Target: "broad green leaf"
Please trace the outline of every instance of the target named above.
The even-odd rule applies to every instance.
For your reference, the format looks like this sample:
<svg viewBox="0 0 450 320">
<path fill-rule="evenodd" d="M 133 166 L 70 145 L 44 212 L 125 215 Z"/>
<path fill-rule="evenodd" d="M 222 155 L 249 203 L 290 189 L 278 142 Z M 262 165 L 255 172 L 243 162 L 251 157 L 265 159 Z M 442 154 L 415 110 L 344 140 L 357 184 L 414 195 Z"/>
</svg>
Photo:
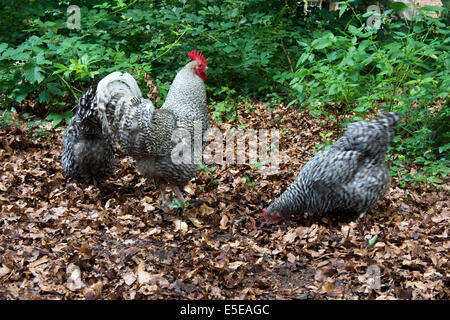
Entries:
<svg viewBox="0 0 450 320">
<path fill-rule="evenodd" d="M 447 144 L 446 144 L 440 147 L 439 147 L 438 151 L 439 149 L 439 153 L 441 153 L 445 152 L 450 149 L 450 143 L 449 143 Z"/>
<path fill-rule="evenodd" d="M 339 18 L 342 16 L 345 11 L 347 7 L 347 4 L 343 4 L 339 11 Z"/>
<path fill-rule="evenodd" d="M 321 41 L 320 40 L 315 48 L 317 50 L 323 49 L 331 45 L 333 43 L 329 40 L 331 39 L 326 38 L 322 38 Z"/>
<path fill-rule="evenodd" d="M 26 63 L 28 64 L 25 64 L 24 69 L 25 79 L 29 81 L 31 83 L 41 83 L 44 79 L 45 77 L 43 73 L 45 71 L 40 67 L 30 63 Z"/>
<path fill-rule="evenodd" d="M 378 235 L 375 235 L 375 236 L 371 238 L 368 242 L 368 246 L 374 246 L 376 243 L 378 239 Z"/>
<path fill-rule="evenodd" d="M 52 121 L 52 126 L 55 127 L 63 120 L 63 115 L 57 113 L 51 112 L 46 118 L 46 120 L 48 120 Z"/>
<path fill-rule="evenodd" d="M 24 49 L 22 48 L 18 48 L 16 49 L 12 48 L 8 48 L 3 52 L 3 56 L 9 57 L 10 59 L 18 61 L 22 61 L 30 59 L 31 53 L 30 51 L 24 51 Z"/>
<path fill-rule="evenodd" d="M 51 99 L 51 95 L 50 95 L 49 91 L 45 90 L 41 92 L 39 96 L 39 102 L 43 102 L 50 103 Z"/>
<path fill-rule="evenodd" d="M 427 178 L 427 181 L 433 183 L 440 183 L 444 182 L 440 179 L 434 176 L 431 176 Z"/>
<path fill-rule="evenodd" d="M 8 46 L 8 44 L 6 43 L 0 43 L 0 53 L 2 53 Z"/>
<path fill-rule="evenodd" d="M 393 10 L 397 13 L 403 12 L 404 11 L 410 7 L 406 4 L 402 2 L 393 2 L 389 4 L 389 8 Z"/>
<path fill-rule="evenodd" d="M 63 113 L 63 117 L 67 125 L 69 125 L 71 122 L 73 115 L 73 111 L 69 110 Z"/>
<path fill-rule="evenodd" d="M 367 107 L 365 106 L 359 106 L 353 109 L 353 111 L 357 113 L 362 113 L 367 111 Z"/>
<path fill-rule="evenodd" d="M 354 35 L 358 36 L 360 33 L 360 32 L 355 26 L 351 25 L 349 25 L 348 31 L 353 35 Z"/>
<path fill-rule="evenodd" d="M 434 6 L 426 5 L 422 7 L 421 10 L 428 11 L 443 11 L 444 9 L 445 8 L 438 6 Z"/>
<path fill-rule="evenodd" d="M 36 63 L 36 64 L 41 65 L 49 65 L 53 63 L 51 61 L 46 59 L 43 51 L 42 51 L 37 54 L 35 59 Z"/>
</svg>

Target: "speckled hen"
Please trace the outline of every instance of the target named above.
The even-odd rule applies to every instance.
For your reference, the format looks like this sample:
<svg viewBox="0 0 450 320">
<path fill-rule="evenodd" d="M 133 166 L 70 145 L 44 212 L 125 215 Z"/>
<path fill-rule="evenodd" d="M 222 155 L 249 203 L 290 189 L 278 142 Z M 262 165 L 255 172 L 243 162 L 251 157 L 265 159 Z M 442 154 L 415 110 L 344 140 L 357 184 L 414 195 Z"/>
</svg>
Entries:
<svg viewBox="0 0 450 320">
<path fill-rule="evenodd" d="M 97 90 L 97 99 L 99 116 L 103 123 L 105 130 L 118 140 L 123 151 L 135 158 L 138 170 L 145 176 L 153 179 L 160 188 L 162 195 L 162 208 L 167 211 L 167 199 L 165 190 L 168 185 L 172 186 L 178 200 L 183 202 L 184 198 L 179 188 L 185 185 L 194 177 L 197 167 L 199 156 L 204 149 L 209 127 L 209 119 L 206 107 L 206 94 L 204 82 L 206 78 L 207 62 L 201 53 L 194 50 L 187 55 L 193 60 L 186 64 L 177 74 L 172 83 L 163 106 L 159 109 L 155 110 L 151 101 L 143 98 L 135 80 L 127 73 L 114 72 L 100 81 Z"/>
<path fill-rule="evenodd" d="M 308 213 L 319 214 L 338 212 L 349 212 L 358 213 L 362 216 L 386 193 L 390 178 L 385 160 L 386 154 L 394 136 L 394 128 L 400 117 L 392 112 L 387 114 L 383 114 L 371 121 L 361 121 L 353 123 L 348 127 L 344 135 L 325 151 L 318 152 L 302 169 L 293 184 L 288 187 L 286 191 L 267 208 L 263 210 L 263 220 L 278 223 L 280 219 L 292 214 Z"/>
<path fill-rule="evenodd" d="M 78 107 L 70 125 L 68 126 L 63 135 L 61 164 L 63 169 L 70 178 L 84 182 L 96 184 L 110 176 L 114 171 L 114 143 L 109 134 L 103 131 L 102 124 L 96 115 L 95 92 L 91 86 L 79 100 Z"/>
</svg>

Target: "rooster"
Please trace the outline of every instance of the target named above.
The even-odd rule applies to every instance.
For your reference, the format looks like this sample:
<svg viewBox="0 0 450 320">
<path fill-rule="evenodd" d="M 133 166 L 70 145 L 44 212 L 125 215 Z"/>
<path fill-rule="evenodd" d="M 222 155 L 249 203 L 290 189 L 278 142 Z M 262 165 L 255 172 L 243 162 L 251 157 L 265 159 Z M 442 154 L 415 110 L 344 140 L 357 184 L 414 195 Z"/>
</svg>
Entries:
<svg viewBox="0 0 450 320">
<path fill-rule="evenodd" d="M 70 125 L 68 126 L 63 135 L 62 146 L 62 154 L 61 161 L 63 169 L 70 178 L 84 182 L 96 184 L 100 181 L 105 179 L 111 175 L 114 171 L 114 142 L 107 133 L 103 131 L 102 124 L 96 115 L 95 89 L 91 86 L 79 100 L 78 107 Z"/>
<path fill-rule="evenodd" d="M 98 115 L 106 132 L 116 139 L 125 153 L 133 156 L 136 161 L 137 167 L 141 174 L 154 180 L 161 190 L 163 211 L 167 211 L 167 202 L 166 187 L 171 185 L 179 202 L 184 202 L 184 198 L 180 189 L 194 177 L 197 167 L 197 159 L 192 158 L 204 149 L 209 128 L 209 119 L 206 107 L 206 94 L 204 82 L 206 78 L 207 62 L 203 55 L 199 52 L 194 50 L 187 55 L 193 60 L 186 64 L 177 74 L 172 83 L 163 106 L 156 110 L 150 100 L 144 99 L 134 78 L 127 73 L 114 72 L 103 79 L 98 84 L 96 96 Z M 181 161 L 178 153 L 180 144 L 187 147 L 180 149 L 185 152 Z M 200 133 L 202 139 L 199 147 L 197 138 Z"/>
<path fill-rule="evenodd" d="M 385 194 L 390 179 L 385 161 L 386 154 L 394 136 L 394 128 L 400 117 L 392 112 L 386 115 L 382 114 L 372 121 L 359 121 L 350 125 L 343 136 L 327 149 L 319 152 L 303 167 L 293 184 L 288 187 L 286 191 L 267 208 L 263 210 L 263 217 L 264 221 L 275 223 L 291 214 L 305 213 L 322 214 L 336 212 L 351 212 L 360 214 L 358 220 Z"/>
</svg>

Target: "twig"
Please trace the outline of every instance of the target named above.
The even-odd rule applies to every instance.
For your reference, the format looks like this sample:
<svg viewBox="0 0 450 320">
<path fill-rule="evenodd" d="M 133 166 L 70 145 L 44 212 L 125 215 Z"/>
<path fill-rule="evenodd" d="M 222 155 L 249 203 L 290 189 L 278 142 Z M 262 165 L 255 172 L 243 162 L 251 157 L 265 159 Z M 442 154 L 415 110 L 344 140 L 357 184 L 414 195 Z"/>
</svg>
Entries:
<svg viewBox="0 0 450 320">
<path fill-rule="evenodd" d="M 56 74 L 63 82 L 67 87 L 70 91 L 74 97 L 76 101 L 78 98 L 78 97 L 71 86 L 70 85 L 61 75 L 57 74 Z"/>
<path fill-rule="evenodd" d="M 74 89 L 61 75 L 53 72 L 53 74 L 56 74 L 67 87 L 76 100 L 78 99 L 78 97 L 74 91 L 73 89 Z M 49 71 L 53 71 L 49 68 L 41 65 L 42 68 Z"/>
<path fill-rule="evenodd" d="M 117 9 L 116 10 L 111 12 L 104 15 L 98 20 L 89 27 L 93 27 L 100 22 L 105 18 L 111 15 L 121 11 L 127 9 L 133 5 L 140 0 L 134 0 L 134 1 L 124 7 L 121 7 Z"/>
<path fill-rule="evenodd" d="M 179 41 L 185 34 L 188 30 L 189 29 L 185 29 L 181 34 L 176 40 L 176 41 L 169 45 L 167 50 L 166 50 L 161 54 L 149 62 L 151 63 L 157 60 L 167 53 L 174 47 L 179 43 Z"/>
<path fill-rule="evenodd" d="M 294 74 L 294 68 L 293 70 L 292 62 L 290 58 L 289 54 L 286 49 L 282 38 L 281 40 L 282 48 L 285 55 L 287 59 L 289 64 L 289 68 L 292 74 L 293 72 Z"/>
</svg>

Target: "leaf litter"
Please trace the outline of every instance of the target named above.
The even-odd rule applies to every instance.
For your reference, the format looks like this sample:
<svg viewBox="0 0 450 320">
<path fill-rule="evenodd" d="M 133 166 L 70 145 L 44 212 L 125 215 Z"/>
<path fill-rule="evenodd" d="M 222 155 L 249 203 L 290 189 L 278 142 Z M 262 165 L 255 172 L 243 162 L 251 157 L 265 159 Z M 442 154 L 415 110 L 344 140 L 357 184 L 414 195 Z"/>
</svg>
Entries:
<svg viewBox="0 0 450 320">
<path fill-rule="evenodd" d="M 402 190 L 394 177 L 386 196 L 356 225 L 353 218 L 329 216 L 304 219 L 303 215 L 293 216 L 278 225 L 262 225 L 261 210 L 284 191 L 295 178 L 300 169 L 315 153 L 317 144 L 321 144 L 319 132 L 332 131 L 338 137 L 334 123 L 313 118 L 306 112 L 298 113 L 281 105 L 269 112 L 263 103 L 253 103 L 252 108 L 242 108 L 233 127 L 280 129 L 280 155 L 282 159 L 278 174 L 265 176 L 247 164 L 218 166 L 213 170 L 199 170 L 195 179 L 183 189 L 190 206 L 184 211 L 177 208 L 165 214 L 161 209 L 159 189 L 150 181 L 146 181 L 136 170 L 132 159 L 117 153 L 115 174 L 97 188 L 67 180 L 60 164 L 62 129 L 53 129 L 53 135 L 34 137 L 24 128 L 7 127 L 1 131 L 0 160 L 0 299 L 315 299 L 449 299 L 449 186 L 411 185 Z M 227 123 L 218 125 L 221 130 L 232 127 Z"/>
</svg>

